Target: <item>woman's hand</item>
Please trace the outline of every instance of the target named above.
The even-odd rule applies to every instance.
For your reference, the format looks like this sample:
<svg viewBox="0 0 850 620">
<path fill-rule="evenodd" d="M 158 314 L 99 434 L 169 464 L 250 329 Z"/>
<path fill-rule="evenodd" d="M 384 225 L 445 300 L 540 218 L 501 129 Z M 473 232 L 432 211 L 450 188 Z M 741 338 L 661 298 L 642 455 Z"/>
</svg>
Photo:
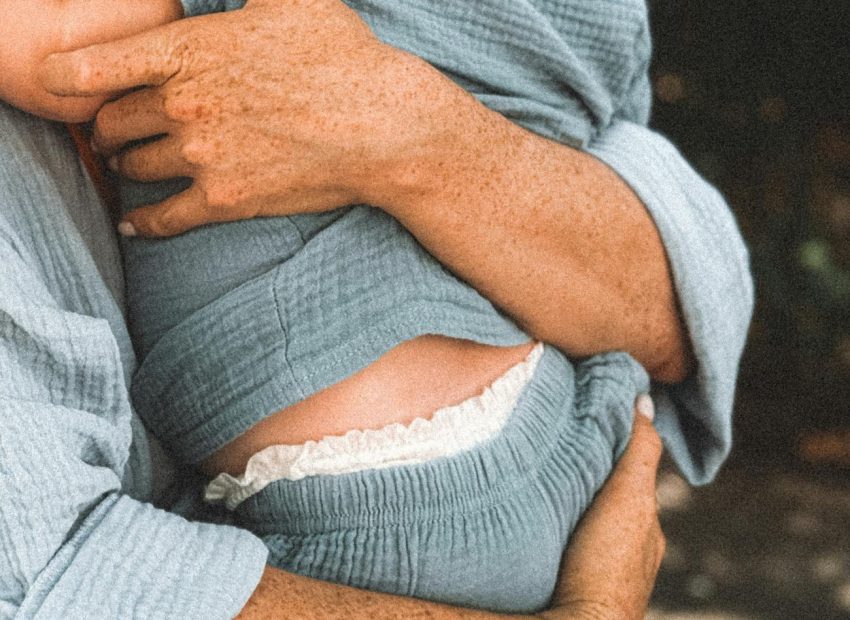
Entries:
<svg viewBox="0 0 850 620">
<path fill-rule="evenodd" d="M 653 407 L 651 399 L 644 395 L 638 398 L 633 431 L 630 443 L 611 476 L 584 515 L 565 553 L 559 585 L 552 610 L 541 615 L 548 619 L 628 620 L 644 618 L 665 548 L 665 540 L 658 521 L 656 494 L 656 476 L 663 445 L 652 425 Z"/>
<path fill-rule="evenodd" d="M 693 366 L 690 345 L 679 313 L 666 253 L 655 224 L 638 197 L 615 172 L 594 157 L 527 131 L 482 104 L 421 59 L 379 42 L 358 15 L 339 0 L 251 0 L 243 10 L 183 20 L 130 38 L 51 57 L 45 63 L 42 82 L 55 95 L 92 96 L 146 86 L 102 108 L 96 126 L 96 144 L 126 176 L 148 181 L 184 176 L 194 178 L 192 187 L 160 204 L 133 210 L 119 228 L 125 234 L 169 236 L 206 223 L 325 210 L 365 202 L 383 209 L 395 218 L 439 261 L 511 317 L 530 334 L 578 358 L 616 349 L 631 353 L 658 382 L 681 382 Z M 160 139 L 127 149 L 126 144 L 154 136 Z"/>
<path fill-rule="evenodd" d="M 178 0 L 67 0 L 6 0 L 0 3 L 0 99 L 35 115 L 67 122 L 79 122 L 91 119 L 111 93 L 99 93 L 95 96 L 61 97 L 47 91 L 38 78 L 42 62 L 49 55 L 131 35 L 182 17 L 182 6 Z"/>
<path fill-rule="evenodd" d="M 357 13 L 338 0 L 291 0 L 284 5 L 275 0 L 252 0 L 243 10 L 183 20 L 141 36 L 53 58 L 44 77 L 49 90 L 68 96 L 93 95 L 149 85 L 103 107 L 96 120 L 95 145 L 120 173 L 137 180 L 154 181 L 181 176 L 194 177 L 193 187 L 158 206 L 137 210 L 127 218 L 140 235 L 173 235 L 203 223 L 324 210 L 363 200 L 361 188 L 376 163 L 391 157 L 407 144 L 423 144 L 422 136 L 432 125 L 424 114 L 418 119 L 410 112 L 435 103 L 422 95 L 421 72 L 408 71 L 410 64 L 423 62 L 378 41 Z M 162 139 L 122 151 L 128 142 L 160 135 Z"/>
</svg>

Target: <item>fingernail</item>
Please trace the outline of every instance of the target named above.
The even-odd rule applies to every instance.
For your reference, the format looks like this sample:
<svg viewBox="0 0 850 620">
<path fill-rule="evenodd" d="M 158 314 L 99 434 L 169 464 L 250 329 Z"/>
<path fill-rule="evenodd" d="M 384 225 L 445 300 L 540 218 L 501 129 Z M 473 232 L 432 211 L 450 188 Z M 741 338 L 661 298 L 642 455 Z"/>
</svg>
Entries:
<svg viewBox="0 0 850 620">
<path fill-rule="evenodd" d="M 650 421 L 653 421 L 655 413 L 654 403 L 651 397 L 647 394 L 640 394 L 637 398 L 635 404 L 636 409 L 639 414 L 642 415 Z"/>
<path fill-rule="evenodd" d="M 117 156 L 113 156 L 108 159 L 108 160 L 107 164 L 110 169 L 117 172 L 118 170 L 118 161 Z"/>
<path fill-rule="evenodd" d="M 93 137 L 90 141 L 90 147 L 93 153 L 97 154 L 101 154 L 100 153 L 96 142 Z"/>
<path fill-rule="evenodd" d="M 132 223 L 124 221 L 118 224 L 118 231 L 122 236 L 129 237 L 133 237 L 137 236 L 137 232 L 135 228 Z"/>
</svg>

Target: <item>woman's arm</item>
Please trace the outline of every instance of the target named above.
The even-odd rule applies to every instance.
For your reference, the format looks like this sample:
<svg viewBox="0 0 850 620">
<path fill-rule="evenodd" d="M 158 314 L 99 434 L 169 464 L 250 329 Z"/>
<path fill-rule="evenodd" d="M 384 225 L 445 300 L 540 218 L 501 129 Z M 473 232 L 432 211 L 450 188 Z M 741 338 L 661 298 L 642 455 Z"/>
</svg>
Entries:
<svg viewBox="0 0 850 620">
<path fill-rule="evenodd" d="M 128 36 L 174 20 L 182 16 L 183 8 L 178 0 L 42 0 L 1 0 L 0 5 L 0 99 L 37 116 L 68 122 L 79 122 L 91 119 L 107 98 L 107 94 L 81 97 L 58 97 L 44 89 L 37 77 L 42 61 L 51 54 Z"/>
<path fill-rule="evenodd" d="M 165 133 L 168 138 L 122 154 L 113 162 L 124 174 L 144 181 L 191 175 L 196 180 L 193 188 L 157 207 L 131 213 L 122 230 L 152 235 L 175 234 L 206 222 L 331 209 L 346 203 L 372 202 L 398 217 L 435 256 L 528 328 L 533 334 L 578 357 L 616 348 L 631 352 L 658 379 L 673 381 L 684 378 L 689 366 L 688 344 L 679 318 L 664 252 L 652 222 L 639 200 L 617 176 L 592 157 L 529 133 L 487 109 L 427 63 L 377 41 L 358 15 L 336 0 L 293 1 L 281 12 L 278 2 L 253 0 L 241 11 L 190 19 L 139 37 L 55 58 L 44 75 L 50 89 L 64 95 L 92 94 L 143 85 L 155 85 L 104 107 L 98 118 L 95 141 L 106 154 L 116 153 L 127 141 Z"/>
<path fill-rule="evenodd" d="M 679 315 L 670 270 L 658 231 L 642 202 L 624 181 L 604 163 L 588 154 L 529 132 L 490 110 L 446 80 L 440 87 L 455 92 L 452 105 L 433 110 L 442 132 L 426 141 L 427 148 L 375 169 L 369 181 L 369 200 L 395 216 L 432 254 L 506 312 L 535 337 L 554 344 L 573 356 L 587 356 L 610 350 L 626 350 L 642 363 L 654 379 L 667 382 L 683 381 L 691 366 L 689 343 Z"/>
</svg>

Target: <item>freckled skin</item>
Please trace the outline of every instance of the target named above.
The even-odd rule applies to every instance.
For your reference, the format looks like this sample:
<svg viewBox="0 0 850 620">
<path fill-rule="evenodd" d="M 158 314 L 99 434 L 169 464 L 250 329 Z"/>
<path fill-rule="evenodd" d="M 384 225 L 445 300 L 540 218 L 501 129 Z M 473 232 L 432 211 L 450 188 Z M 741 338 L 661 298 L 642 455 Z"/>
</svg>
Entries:
<svg viewBox="0 0 850 620">
<path fill-rule="evenodd" d="M 56 93 L 90 94 L 148 84 L 161 98 L 144 103 L 130 97 L 107 104 L 99 114 L 96 135 L 102 150 L 112 154 L 128 141 L 167 132 L 173 140 L 144 150 L 144 156 L 120 155 L 117 164 L 122 173 L 145 181 L 188 174 L 196 180 L 191 189 L 160 204 L 140 209 L 126 216 L 138 234 L 158 236 L 178 234 L 203 223 L 326 210 L 361 201 L 378 206 L 399 219 L 435 257 L 499 306 L 536 337 L 579 357 L 615 349 L 630 352 L 658 381 L 675 382 L 684 379 L 692 365 L 690 346 L 681 322 L 664 249 L 655 226 L 638 198 L 613 171 L 592 157 L 529 132 L 490 111 L 424 61 L 379 42 L 356 13 L 337 0 L 290 0 L 282 11 L 278 2 L 253 0 L 243 10 L 174 23 L 149 35 L 56 58 L 43 77 Z"/>
</svg>

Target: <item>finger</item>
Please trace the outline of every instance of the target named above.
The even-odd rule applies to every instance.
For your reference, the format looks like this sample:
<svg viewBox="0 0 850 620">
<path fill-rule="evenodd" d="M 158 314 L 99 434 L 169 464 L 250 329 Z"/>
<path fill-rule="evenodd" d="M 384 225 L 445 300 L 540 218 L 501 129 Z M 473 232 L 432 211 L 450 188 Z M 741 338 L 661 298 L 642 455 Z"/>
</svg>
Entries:
<svg viewBox="0 0 850 620">
<path fill-rule="evenodd" d="M 663 444 L 650 419 L 647 414 L 654 415 L 654 407 L 649 395 L 642 395 L 637 399 L 632 434 L 626 450 L 615 469 L 615 477 L 623 484 L 635 488 L 645 489 L 654 498 L 657 473 L 663 448 Z"/>
<path fill-rule="evenodd" d="M 61 96 L 86 96 L 111 93 L 146 85 L 161 85 L 181 69 L 182 56 L 176 43 L 182 28 L 180 21 L 126 38 L 84 48 L 75 51 L 53 54 L 47 57 L 42 65 L 40 77 L 42 84 L 47 91 Z"/>
<path fill-rule="evenodd" d="M 195 167 L 184 159 L 181 153 L 179 144 L 175 138 L 166 137 L 150 143 L 136 147 L 118 155 L 113 156 L 109 161 L 109 167 L 124 176 L 140 181 L 148 182 L 159 181 L 180 177 L 192 176 Z"/>
<path fill-rule="evenodd" d="M 165 114 L 162 94 L 156 90 L 146 88 L 129 94 L 103 106 L 97 116 L 94 128 L 93 144 L 98 153 L 109 156 L 129 142 L 167 133 L 174 127 Z"/>
<path fill-rule="evenodd" d="M 157 204 L 139 208 L 129 212 L 118 226 L 119 232 L 125 236 L 166 237 L 177 235 L 196 227 L 210 222 L 210 218 L 207 212 L 205 195 L 197 183 L 185 191 Z"/>
<path fill-rule="evenodd" d="M 655 562 L 653 568 L 653 574 L 657 574 L 663 560 L 666 550 L 666 538 L 659 524 L 657 529 Z"/>
</svg>

